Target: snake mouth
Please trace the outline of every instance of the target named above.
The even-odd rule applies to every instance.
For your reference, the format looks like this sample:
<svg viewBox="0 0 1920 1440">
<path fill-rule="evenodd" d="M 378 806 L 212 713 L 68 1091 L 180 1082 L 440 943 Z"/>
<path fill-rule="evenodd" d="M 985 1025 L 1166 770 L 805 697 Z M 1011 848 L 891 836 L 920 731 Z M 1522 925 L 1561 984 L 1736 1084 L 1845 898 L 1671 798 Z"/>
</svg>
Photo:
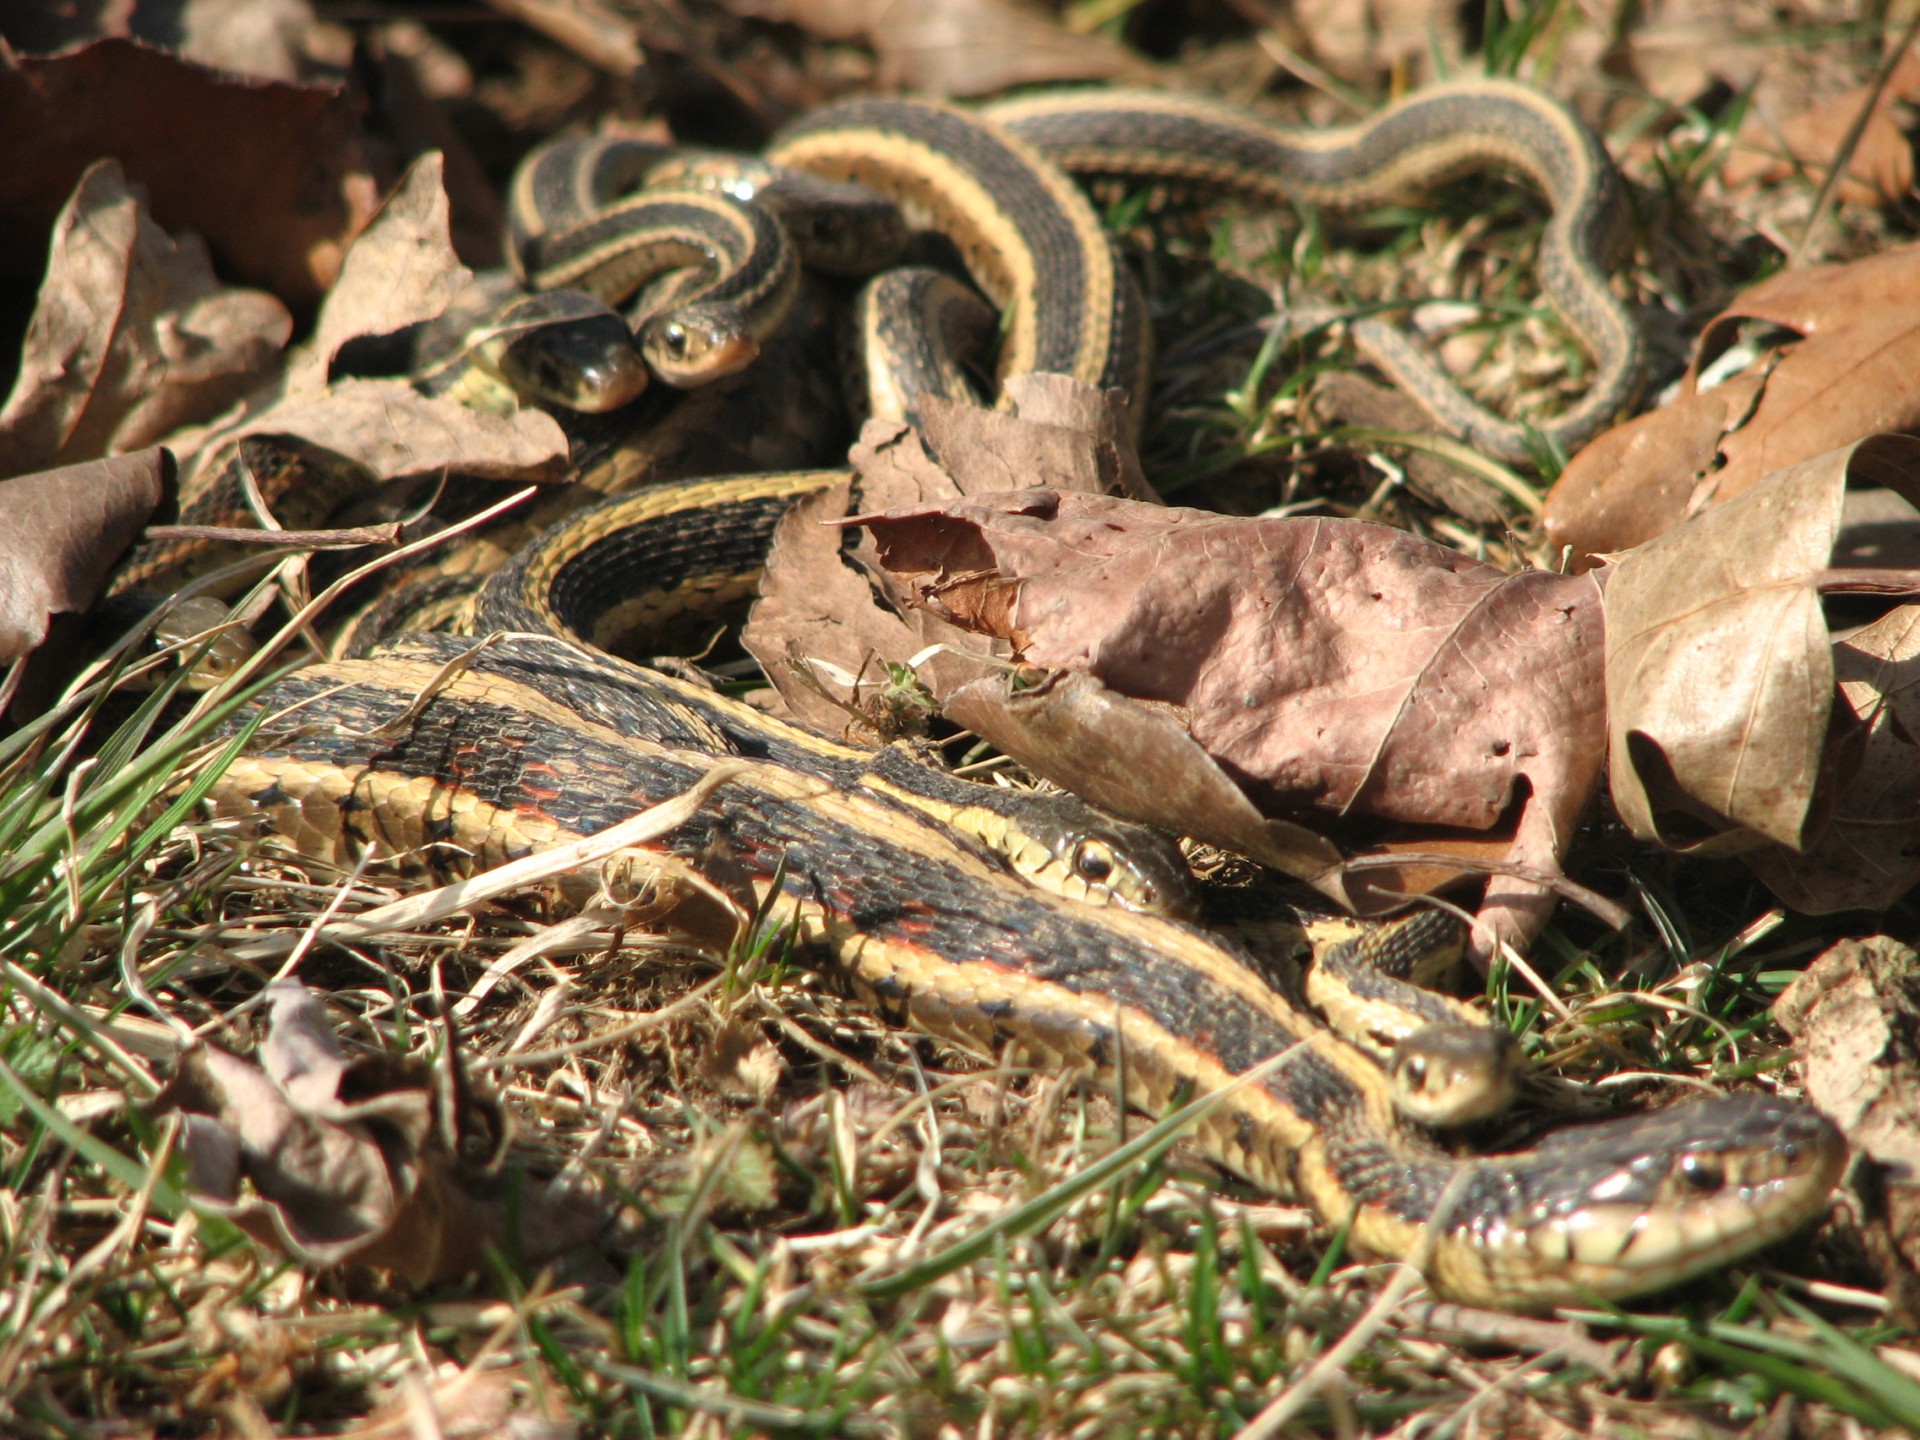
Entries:
<svg viewBox="0 0 1920 1440">
<path fill-rule="evenodd" d="M 520 301 L 504 320 L 470 341 L 472 358 L 484 370 L 503 379 L 522 395 L 583 413 L 607 413 L 634 401 L 646 388 L 649 373 L 624 319 L 578 292 L 558 291 Z"/>
<path fill-rule="evenodd" d="M 1818 1217 L 1844 1165 L 1848 1149 L 1839 1131 L 1819 1113 L 1775 1096 L 1721 1096 L 1691 1106 L 1554 1133 L 1533 1151 L 1554 1178 L 1553 1192 L 1478 1234 L 1493 1273 L 1537 1306 L 1617 1299 L 1685 1281 L 1772 1243 Z"/>
</svg>

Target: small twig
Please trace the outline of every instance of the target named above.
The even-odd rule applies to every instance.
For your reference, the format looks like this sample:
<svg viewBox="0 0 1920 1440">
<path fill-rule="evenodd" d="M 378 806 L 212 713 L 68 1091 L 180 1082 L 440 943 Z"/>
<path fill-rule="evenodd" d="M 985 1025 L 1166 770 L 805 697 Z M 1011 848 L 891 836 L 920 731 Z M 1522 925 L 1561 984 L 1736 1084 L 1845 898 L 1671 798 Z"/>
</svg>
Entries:
<svg viewBox="0 0 1920 1440">
<path fill-rule="evenodd" d="M 1628 1348 L 1623 1342 L 1610 1345 L 1592 1339 L 1585 1326 L 1576 1322 L 1554 1321 L 1485 1310 L 1444 1301 L 1432 1301 L 1408 1311 L 1404 1318 L 1411 1327 L 1482 1342 L 1528 1354 L 1556 1353 L 1559 1357 L 1582 1364 L 1598 1375 L 1606 1376 L 1616 1364 L 1618 1353 Z"/>
<path fill-rule="evenodd" d="M 451 1013 L 462 1022 L 471 1018 L 492 991 L 526 963 L 571 946 L 613 922 L 613 917 L 586 912 L 545 927 L 516 943 L 492 961 L 463 997 L 454 1004 Z"/>
<path fill-rule="evenodd" d="M 1503 939 L 1498 942 L 1498 950 L 1512 971 L 1521 975 L 1534 990 L 1545 1006 L 1559 1016 L 1563 1022 L 1578 1024 L 1584 1031 L 1592 1028 L 1576 1020 L 1573 1010 L 1519 952 L 1513 945 Z"/>
<path fill-rule="evenodd" d="M 468 1066 L 476 1071 L 553 1063 L 583 1052 L 604 1047 L 655 1029 L 702 1006 L 726 981 L 725 975 L 716 975 L 677 1000 L 610 1029 L 540 1051 L 473 1057 Z"/>
<path fill-rule="evenodd" d="M 1856 593 L 1861 594 L 1903 595 L 1920 592 L 1920 570 L 1908 568 L 1827 568 L 1816 571 L 1809 577 L 1815 589 L 1824 594 Z"/>
<path fill-rule="evenodd" d="M 251 527 L 176 525 L 148 526 L 143 533 L 145 541 L 201 540 L 264 547 L 321 550 L 356 548 L 370 545 L 399 543 L 404 529 L 399 521 L 373 525 L 315 530 L 269 530 Z"/>
<path fill-rule="evenodd" d="M 1441 852 L 1396 851 L 1350 857 L 1320 876 L 1311 877 L 1311 883 L 1317 882 L 1327 874 L 1343 874 L 1350 871 L 1382 869 L 1420 865 L 1452 869 L 1462 873 L 1507 876 L 1542 886 L 1579 905 L 1616 930 L 1625 928 L 1631 919 L 1631 913 L 1613 901 L 1565 876 L 1509 862 Z"/>
<path fill-rule="evenodd" d="M 280 651 L 343 593 L 379 571 L 403 563 L 460 535 L 481 528 L 537 493 L 538 486 L 527 486 L 455 525 L 384 554 L 343 575 L 286 622 L 221 687 L 208 691 L 188 718 L 189 723 L 217 701 L 218 697 L 247 685 L 264 673 Z"/>
</svg>

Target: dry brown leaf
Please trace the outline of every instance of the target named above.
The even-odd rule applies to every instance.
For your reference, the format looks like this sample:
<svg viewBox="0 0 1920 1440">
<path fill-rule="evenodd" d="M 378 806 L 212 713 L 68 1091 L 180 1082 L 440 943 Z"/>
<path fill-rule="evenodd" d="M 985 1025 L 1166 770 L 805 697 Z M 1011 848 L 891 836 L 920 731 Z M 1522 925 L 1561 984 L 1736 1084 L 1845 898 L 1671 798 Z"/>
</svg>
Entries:
<svg viewBox="0 0 1920 1440">
<path fill-rule="evenodd" d="M 161 1113 L 180 1112 L 185 1121 L 181 1146 L 198 1203 L 226 1216 L 250 1235 L 317 1269 L 347 1262 L 393 1269 L 418 1285 L 459 1277 L 483 1262 L 489 1249 L 513 1249 L 534 1265 L 586 1245 L 601 1223 L 566 1197 L 531 1186 L 502 1187 L 494 1180 L 508 1139 L 505 1111 L 456 1072 L 457 1056 L 429 1065 L 376 1053 L 349 1060 L 318 1001 L 301 983 L 283 980 L 270 986 L 271 1021 L 257 1064 L 208 1045 L 189 1051 L 155 1106 Z"/>
<path fill-rule="evenodd" d="M 160 501 L 174 465 L 166 450 L 154 448 L 136 453 L 0 481 L 0 664 L 9 663 L 41 644 L 53 613 L 85 613 L 98 597 L 104 578 Z"/>
<path fill-rule="evenodd" d="M 1047 16 L 1003 0 L 779 0 L 755 8 L 771 17 L 784 19 L 833 41 L 865 38 L 879 56 L 879 86 L 963 98 L 991 95 L 1020 85 L 1084 80 L 1149 79 L 1154 69 L 1124 46 L 1102 35 L 1074 33 Z"/>
<path fill-rule="evenodd" d="M 552 417 L 531 408 L 507 417 L 476 411 L 449 399 L 423 396 L 404 382 L 366 379 L 340 382 L 319 395 L 292 398 L 252 418 L 234 435 L 292 435 L 364 465 L 379 480 L 451 470 L 479 477 L 540 483 L 558 480 L 565 475 L 568 450 L 566 437 Z M 216 465 L 224 462 L 225 446 L 208 458 Z"/>
<path fill-rule="evenodd" d="M 1005 655 L 992 645 L 919 609 L 908 608 L 873 559 L 871 541 L 845 554 L 845 532 L 828 526 L 849 514 L 851 487 L 841 487 L 791 508 L 779 527 L 743 642 L 775 684 L 789 715 L 830 732 L 846 728 L 852 715 L 864 715 L 890 681 L 886 664 L 903 665 L 935 646 L 946 647 L 917 666 L 920 681 L 939 700 L 989 671 L 977 656 Z M 883 509 L 1005 490 L 1040 480 L 1056 488 L 1091 493 L 1114 490 L 1152 497 L 1131 445 L 1132 422 L 1123 397 L 1061 376 L 1032 374 L 1008 381 L 1009 412 L 923 397 L 919 432 L 893 422 L 869 422 L 850 457 L 859 474 L 860 508 Z"/>
<path fill-rule="evenodd" d="M 453 252 L 440 160 L 429 155 L 410 168 L 391 197 L 350 247 L 317 319 L 315 337 L 293 361 L 276 392 L 256 397 L 253 410 L 213 430 L 177 440 L 195 446 L 191 488 L 227 461 L 233 442 L 250 435 L 295 436 L 362 465 L 374 482 L 447 470 L 483 478 L 542 483 L 564 478 L 569 452 L 566 434 L 552 417 L 532 406 L 504 416 L 479 411 L 448 397 L 426 397 L 403 381 L 378 379 L 327 380 L 330 364 L 343 345 L 364 336 L 388 334 L 436 316 L 467 293 L 472 275 Z"/>
<path fill-rule="evenodd" d="M 1609 639 L 1606 678 L 1610 786 L 1617 811 L 1635 834 L 1678 849 L 1752 849 L 1757 837 L 1797 850 L 1816 837 L 1822 817 L 1816 807 L 1828 755 L 1835 664 L 1819 597 L 1839 537 L 1848 480 L 1920 499 L 1920 441 L 1885 436 L 1796 465 L 1625 556 L 1608 574 L 1605 601 Z"/>
<path fill-rule="evenodd" d="M 998 673 L 967 684 L 948 698 L 942 713 L 1044 777 L 1115 813 L 1168 824 L 1304 880 L 1319 880 L 1339 865 L 1342 855 L 1330 841 L 1306 828 L 1263 816 L 1226 772 L 1192 739 L 1184 723 L 1168 710 L 1128 699 L 1086 672 L 1056 672 L 1023 689 Z M 1350 899 L 1335 877 L 1327 877 L 1331 898 L 1344 903 Z"/>
<path fill-rule="evenodd" d="M 433 152 L 412 164 L 344 256 L 338 280 L 321 307 L 309 351 L 289 380 L 290 391 L 324 388 L 328 369 L 344 344 L 357 338 L 390 334 L 439 316 L 473 283 L 472 273 L 454 254 L 442 156 Z"/>
<path fill-rule="evenodd" d="M 1920 1167 L 1920 1008 L 1920 959 L 1911 948 L 1885 935 L 1837 943 L 1814 960 L 1774 1004 L 1773 1016 L 1794 1040 L 1801 1056 L 1808 1100 L 1838 1125 L 1855 1152 L 1877 1170 L 1882 1181 L 1858 1187 L 1867 1204 L 1866 1222 L 1883 1266 L 1904 1274 L 1909 1285 L 1920 1266 L 1920 1190 L 1912 1182 Z"/>
<path fill-rule="evenodd" d="M 292 329 L 292 317 L 278 300 L 264 292 L 224 288 L 217 283 L 197 236 L 174 242 L 148 217 L 144 204 L 127 189 L 117 162 L 108 159 L 89 168 L 56 223 L 47 271 L 23 349 L 20 373 L 0 418 L 0 476 L 141 448 L 184 424 L 211 418 L 253 388 L 272 369 Z"/>
<path fill-rule="evenodd" d="M 1834 796 L 1827 823 L 1804 853 L 1771 844 L 1742 854 L 1741 858 L 1784 903 L 1805 914 L 1888 908 L 1920 880 L 1920 644 L 1920 605 L 1899 607 L 1874 624 L 1833 645 L 1834 670 L 1839 696 L 1862 740 L 1858 766 Z"/>
<path fill-rule="evenodd" d="M 793 505 L 777 527 L 765 574 L 742 641 L 772 681 L 787 715 L 827 733 L 846 732 L 867 720 L 880 721 L 885 713 L 873 708 L 890 682 L 886 664 L 904 664 L 948 632 L 955 644 L 972 646 L 974 639 L 926 615 L 902 617 L 879 603 L 865 574 L 842 554 L 842 533 L 829 526 L 848 513 L 851 483 L 837 486 Z M 924 683 L 951 689 L 979 672 L 958 656 L 933 655 L 918 671 Z"/>
<path fill-rule="evenodd" d="M 1514 577 L 1389 527 L 1342 520 L 1246 519 L 1036 490 L 860 518 L 874 532 L 882 562 L 943 619 L 1010 640 L 1020 658 L 1040 668 L 1085 671 L 1125 696 L 1180 707 L 1192 739 L 1235 776 L 1265 813 L 1309 810 L 1486 831 L 1520 808 L 1510 860 L 1549 876 L 1596 781 L 1604 749 L 1601 698 L 1604 631 L 1597 583 L 1538 571 Z M 1529 917 L 1516 927 L 1488 915 L 1498 929 L 1527 929 L 1547 903 L 1537 885 L 1501 882 L 1499 906 Z M 1188 818 L 1160 811 L 1154 821 L 1188 829 Z"/>
<path fill-rule="evenodd" d="M 1779 74 L 1778 16 L 1763 9 L 1746 10 L 1719 0 L 1647 0 L 1630 26 L 1603 32 L 1603 48 L 1587 53 L 1591 65 L 1581 79 L 1596 103 L 1609 97 L 1626 113 L 1638 113 L 1648 95 L 1674 108 L 1695 105 L 1711 96 L 1716 86 L 1732 92 L 1752 92 Z M 1557 73 L 1570 75 L 1563 62 Z"/>
<path fill-rule="evenodd" d="M 1548 541 L 1581 557 L 1624 551 L 1753 486 L 1765 475 L 1875 434 L 1920 430 L 1920 246 L 1910 246 L 1861 261 L 1785 271 L 1744 293 L 1706 328 L 1677 400 L 1599 437 L 1573 458 L 1547 498 L 1544 521 Z M 1804 337 L 1778 351 L 1769 351 L 1728 382 L 1703 393 L 1697 389 L 1700 370 L 1727 349 L 1744 320 L 1760 320 L 1792 330 Z"/>
<path fill-rule="evenodd" d="M 117 157 L 130 181 L 146 187 L 156 220 L 170 232 L 195 231 L 206 238 L 223 275 L 270 289 L 293 306 L 311 303 L 334 280 L 347 242 L 371 214 L 376 192 L 362 162 L 355 101 L 343 87 L 252 81 L 226 76 L 132 41 L 107 39 L 68 54 L 0 62 L 0 257 L 0 264 L 18 275 L 38 273 L 46 233 L 86 167 L 105 155 Z"/>
<path fill-rule="evenodd" d="M 1776 183 L 1801 175 L 1814 186 L 1821 185 L 1864 106 L 1871 100 L 1874 108 L 1854 147 L 1836 194 L 1842 202 L 1862 205 L 1899 202 L 1911 192 L 1914 181 L 1914 150 L 1906 135 L 1900 111 L 1920 88 L 1920 54 L 1908 53 L 1876 95 L 1869 87 L 1858 87 L 1828 98 L 1775 123 L 1758 98 L 1736 137 L 1732 151 L 1719 173 L 1729 191 Z"/>
</svg>

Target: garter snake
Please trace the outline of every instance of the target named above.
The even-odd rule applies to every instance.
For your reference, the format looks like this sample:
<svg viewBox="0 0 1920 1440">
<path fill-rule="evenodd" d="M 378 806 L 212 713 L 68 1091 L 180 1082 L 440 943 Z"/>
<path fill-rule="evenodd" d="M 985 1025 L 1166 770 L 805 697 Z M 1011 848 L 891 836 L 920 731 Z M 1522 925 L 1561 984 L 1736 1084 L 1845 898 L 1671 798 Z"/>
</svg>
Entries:
<svg viewBox="0 0 1920 1440">
<path fill-rule="evenodd" d="M 950 107 L 924 101 L 861 99 L 831 104 L 796 121 L 777 134 L 765 157 L 779 166 L 828 179 L 860 184 L 900 204 L 910 220 L 934 227 L 957 246 L 975 281 L 1002 313 L 1003 332 L 997 366 L 999 376 L 1040 371 L 1069 375 L 1096 386 L 1124 388 L 1140 408 L 1150 356 L 1142 297 L 1089 202 L 1060 171 L 1004 130 Z"/>
<path fill-rule="evenodd" d="M 1796 1226 L 1821 1204 L 1844 1151 L 1835 1131 L 1808 1108 L 1759 1095 L 1722 1098 L 1553 1134 L 1529 1152 L 1464 1160 L 1444 1154 L 1399 1115 L 1381 1065 L 1306 1016 L 1217 939 L 1171 916 L 1080 905 L 1024 882 L 955 824 L 956 798 L 916 776 L 902 783 L 874 758 L 687 683 L 630 665 L 580 642 L 524 634 L 556 623 L 612 643 L 621 625 L 657 626 L 679 607 L 739 591 L 756 537 L 790 498 L 839 475 L 815 472 L 708 482 L 614 499 L 572 518 L 491 580 L 475 628 L 518 630 L 470 659 L 408 726 L 392 726 L 463 645 L 451 636 L 406 638 L 366 658 L 301 671 L 264 701 L 325 722 L 256 746 L 215 792 L 222 812 L 253 817 L 309 855 L 345 864 L 366 850 L 459 874 L 592 832 L 681 790 L 722 762 L 744 765 L 691 823 L 637 859 L 729 875 L 776 901 L 856 991 L 888 1015 L 972 1044 L 1019 1043 L 1037 1058 L 1123 1074 L 1133 1100 L 1155 1110 L 1285 1052 L 1275 1072 L 1230 1096 L 1201 1136 L 1222 1162 L 1262 1184 L 1295 1188 L 1369 1252 L 1405 1256 L 1443 1196 L 1428 1273 L 1437 1288 L 1463 1299 L 1524 1307 L 1640 1292 L 1713 1267 Z M 640 612 L 611 600 L 612 577 L 633 564 L 653 574 L 656 594 Z M 678 504 L 694 523 L 647 527 Z"/>
<path fill-rule="evenodd" d="M 1343 211 L 1370 206 L 1474 168 L 1504 166 L 1531 177 L 1551 198 L 1553 214 L 1540 246 L 1539 269 L 1543 291 L 1593 353 L 1598 370 L 1584 400 L 1536 429 L 1569 452 L 1606 423 L 1637 394 L 1645 353 L 1639 326 L 1608 286 L 1604 259 L 1614 242 L 1623 204 L 1619 180 L 1601 140 L 1552 96 L 1516 82 L 1485 79 L 1423 89 L 1355 126 L 1323 130 L 1282 128 L 1222 104 L 1188 96 L 1125 90 L 1071 90 L 989 105 L 984 114 L 1075 175 L 1168 182 L 1199 194 L 1229 193 L 1264 202 L 1295 201 Z M 1533 454 L 1526 428 L 1497 416 L 1466 394 L 1430 354 L 1396 326 L 1364 319 L 1351 327 L 1356 341 L 1397 386 L 1424 407 L 1442 428 L 1501 460 L 1526 463 Z"/>
<path fill-rule="evenodd" d="M 789 170 L 755 156 L 698 149 L 615 135 L 569 136 L 536 148 L 516 170 L 508 199 L 508 257 L 525 280 L 536 280 L 543 258 L 533 251 L 553 248 L 555 235 L 594 220 L 597 215 L 646 191 L 693 190 L 720 194 L 768 209 L 788 233 L 801 259 L 811 268 L 830 274 L 864 276 L 894 262 L 905 249 L 909 238 L 897 207 L 872 191 Z M 576 251 L 582 242 L 620 246 L 620 225 L 598 227 L 595 237 L 570 236 L 564 248 Z"/>
<path fill-rule="evenodd" d="M 1205 932 L 1166 916 L 1082 905 L 1021 881 L 942 821 L 876 786 L 843 783 L 807 759 L 817 741 L 760 715 L 729 750 L 686 688 L 635 667 L 609 685 L 607 656 L 547 638 L 505 638 L 476 654 L 456 637 L 418 636 L 365 659 L 315 665 L 282 681 L 258 703 L 287 714 L 288 730 L 272 722 L 213 789 L 216 810 L 263 826 L 308 856 L 346 866 L 366 851 L 458 875 L 597 831 L 689 788 L 720 765 L 738 767 L 693 819 L 630 858 L 666 873 L 723 874 L 746 886 L 881 1014 L 983 1049 L 1017 1042 L 1034 1060 L 1122 1076 L 1130 1100 L 1158 1112 L 1270 1062 L 1258 1080 L 1235 1087 L 1199 1125 L 1200 1139 L 1226 1166 L 1265 1186 L 1295 1190 L 1367 1252 L 1391 1257 L 1425 1252 L 1429 1282 L 1459 1300 L 1523 1307 L 1629 1295 L 1709 1270 L 1802 1224 L 1825 1200 L 1845 1147 L 1816 1111 L 1762 1094 L 1714 1098 L 1552 1134 L 1529 1151 L 1463 1159 L 1444 1153 L 1397 1116 L 1378 1065 L 1301 1013 Z"/>
<path fill-rule="evenodd" d="M 1263 1185 L 1296 1190 L 1366 1251 L 1391 1257 L 1421 1254 L 1434 1287 L 1461 1299 L 1522 1307 L 1633 1294 L 1709 1270 L 1798 1226 L 1820 1206 L 1843 1157 L 1838 1134 L 1812 1110 L 1767 1096 L 1724 1097 L 1559 1133 L 1518 1154 L 1463 1159 L 1441 1151 L 1396 1112 L 1382 1067 L 1293 1005 L 1215 938 L 1171 915 L 1085 905 L 1019 878 L 1016 842 L 982 846 L 955 825 L 964 799 L 752 710 L 558 637 L 506 638 L 476 654 L 452 637 L 419 636 L 291 675 L 257 703 L 290 714 L 291 730 L 272 723 L 212 790 L 218 811 L 254 821 L 311 857 L 346 864 L 365 852 L 455 875 L 590 834 L 684 790 L 722 765 L 737 767 L 692 820 L 632 856 L 636 864 L 725 875 L 748 888 L 881 1012 L 970 1045 L 1020 1044 L 1032 1057 L 1122 1077 L 1130 1100 L 1157 1111 L 1271 1063 L 1200 1122 L 1201 1139 L 1224 1164 Z M 480 626 L 522 629 L 528 596 L 595 640 L 742 586 L 734 542 L 782 501 L 824 482 L 818 474 L 720 482 L 690 505 L 679 574 L 658 574 L 624 618 L 599 603 L 623 545 L 620 506 L 678 503 L 672 493 L 621 500 L 568 520 L 521 553 L 481 599 Z M 1065 321 L 1053 317 L 1057 256 L 1028 231 L 1013 260 L 990 264 L 998 240 L 978 236 L 978 278 L 1007 312 L 1001 371 L 1050 365 L 1110 384 L 1129 369 L 1115 340 L 1119 279 L 1098 316 L 1081 288 Z M 848 159 L 875 112 L 839 107 L 825 120 L 795 127 L 775 149 L 784 163 L 898 190 L 935 212 L 951 173 L 919 170 L 954 112 L 914 106 L 913 163 Z M 1071 224 L 1081 277 L 1113 258 L 1104 236 Z M 995 143 L 967 160 L 976 181 L 1010 155 L 1041 177 L 1018 147 Z M 1106 882 L 1125 847 L 1091 851 L 1090 889 Z"/>
<path fill-rule="evenodd" d="M 521 277 L 535 290 L 579 289 L 607 306 L 635 305 L 640 350 L 655 375 L 678 388 L 691 388 L 740 370 L 757 358 L 764 340 L 783 318 L 798 285 L 798 260 L 785 230 L 769 210 L 710 190 L 644 191 L 605 202 L 550 228 L 535 228 L 539 221 L 514 224 L 512 254 Z M 515 205 L 516 222 L 523 222 L 523 206 Z"/>
</svg>

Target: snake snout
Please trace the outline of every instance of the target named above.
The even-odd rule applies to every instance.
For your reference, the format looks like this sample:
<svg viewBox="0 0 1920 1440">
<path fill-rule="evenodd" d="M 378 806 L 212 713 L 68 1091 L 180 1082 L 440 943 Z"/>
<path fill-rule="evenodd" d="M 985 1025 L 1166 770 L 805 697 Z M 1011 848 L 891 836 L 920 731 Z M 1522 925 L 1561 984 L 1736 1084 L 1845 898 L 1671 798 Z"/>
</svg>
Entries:
<svg viewBox="0 0 1920 1440">
<path fill-rule="evenodd" d="M 1615 1298 L 1691 1278 L 1779 1239 L 1817 1217 L 1845 1161 L 1846 1145 L 1838 1130 L 1816 1110 L 1769 1095 L 1726 1096 L 1554 1135 L 1539 1149 L 1564 1159 L 1557 1197 L 1526 1231 L 1535 1255 L 1560 1261 L 1570 1289 L 1553 1298 L 1572 1298 L 1581 1289 Z"/>
</svg>

